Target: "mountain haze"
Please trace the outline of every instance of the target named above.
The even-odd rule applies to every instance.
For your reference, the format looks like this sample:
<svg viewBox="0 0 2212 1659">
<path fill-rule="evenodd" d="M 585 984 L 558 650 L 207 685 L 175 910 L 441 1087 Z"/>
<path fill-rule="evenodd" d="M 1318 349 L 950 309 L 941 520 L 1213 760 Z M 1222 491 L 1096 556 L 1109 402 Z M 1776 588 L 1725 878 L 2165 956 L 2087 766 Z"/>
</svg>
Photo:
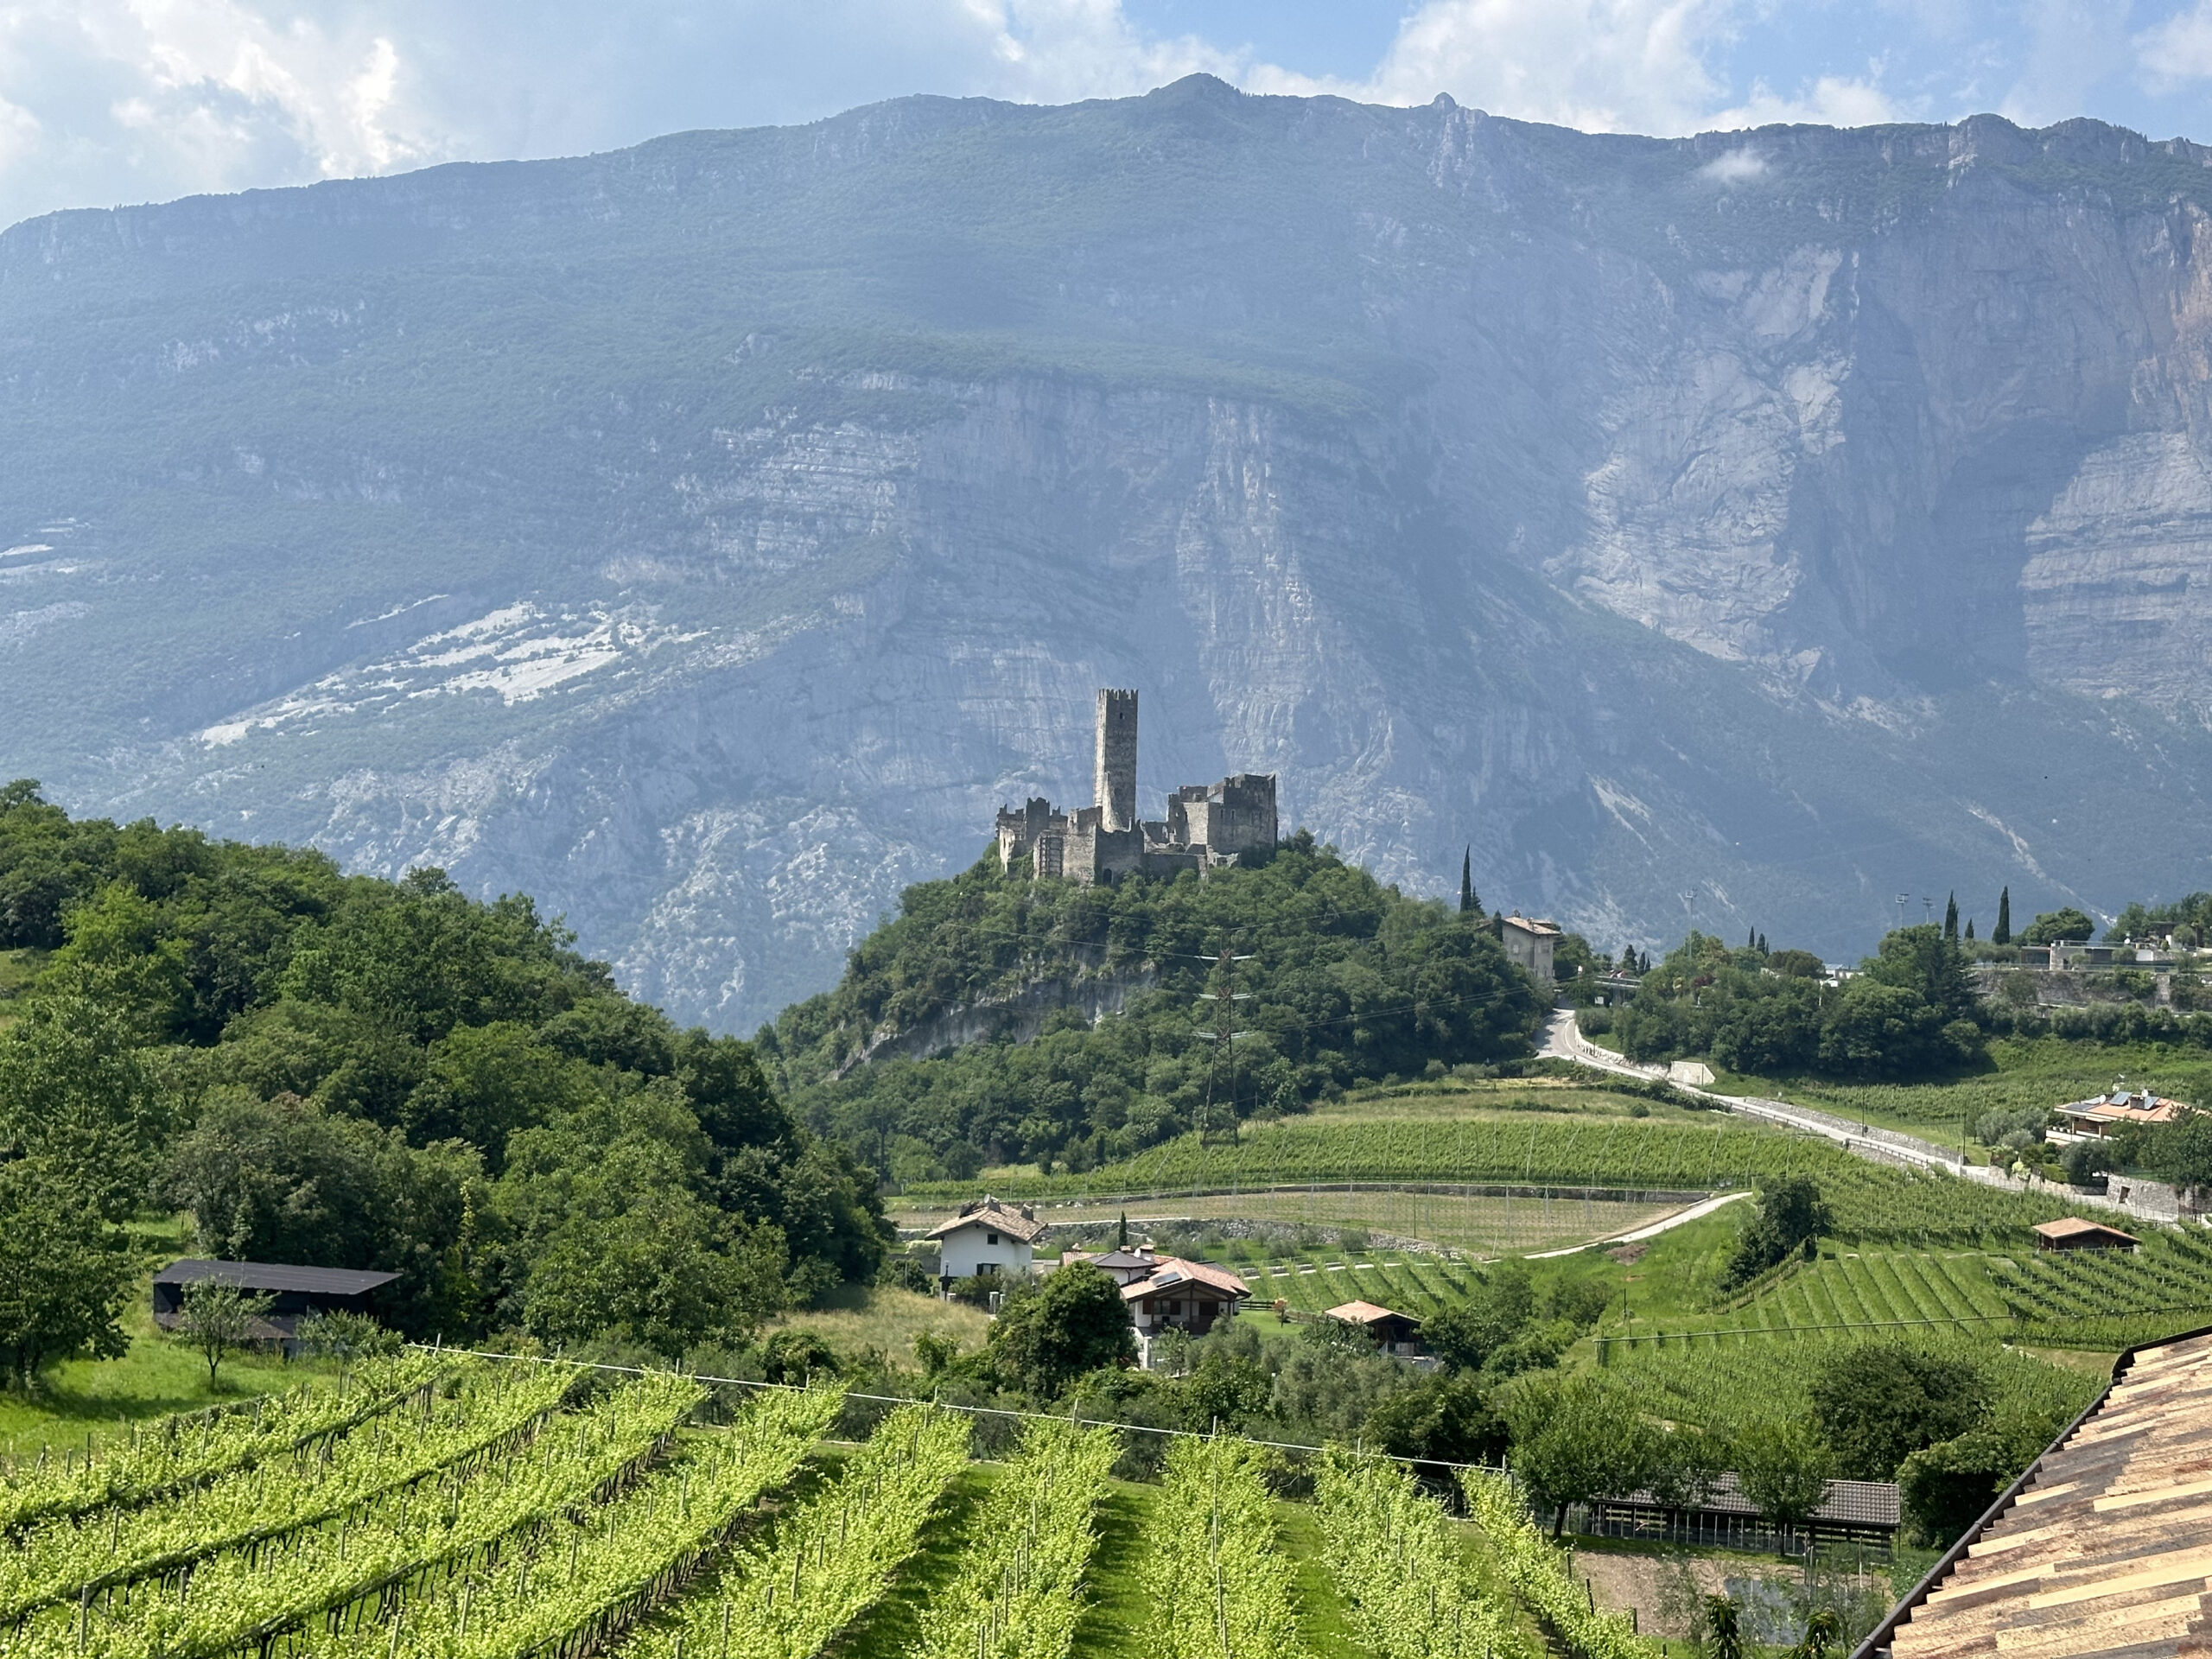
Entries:
<svg viewBox="0 0 2212 1659">
<path fill-rule="evenodd" d="M 2091 124 L 1768 130 L 1672 141 L 1587 135 L 1458 109 L 1252 97 L 1198 77 L 1140 99 L 1048 108 L 915 97 L 796 129 L 687 134 L 585 160 L 490 165 L 34 219 L 0 237 L 0 774 L 36 776 L 75 811 L 180 817 L 224 834 L 314 840 L 363 869 L 442 863 L 472 892 L 530 889 L 639 994 L 729 1030 L 821 988 L 903 886 L 972 861 L 1002 800 L 1087 801 L 1092 688 L 1142 691 L 1141 794 L 1243 769 L 1282 774 L 1284 815 L 1414 891 L 1446 892 L 1468 842 L 1485 902 L 1555 914 L 1606 947 L 1751 929 L 1843 957 L 1953 887 L 1985 930 L 2006 882 L 2018 915 L 2212 886 L 2202 840 L 2212 705 L 2212 151 Z"/>
</svg>

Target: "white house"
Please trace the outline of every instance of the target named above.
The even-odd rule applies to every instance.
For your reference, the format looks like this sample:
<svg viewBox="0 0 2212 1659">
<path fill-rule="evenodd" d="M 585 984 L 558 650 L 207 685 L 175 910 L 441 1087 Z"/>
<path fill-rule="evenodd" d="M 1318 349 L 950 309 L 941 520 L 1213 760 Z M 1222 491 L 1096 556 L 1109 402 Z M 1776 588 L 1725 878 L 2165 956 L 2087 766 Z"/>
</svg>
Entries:
<svg viewBox="0 0 2212 1659">
<path fill-rule="evenodd" d="M 940 1255 L 939 1284 L 946 1288 L 957 1280 L 979 1275 L 1021 1275 L 1032 1270 L 1035 1246 L 1050 1225 L 1038 1221 L 1031 1206 L 1007 1206 L 987 1194 L 983 1199 L 965 1205 L 957 1216 L 931 1230 L 927 1236 L 938 1242 Z"/>
<path fill-rule="evenodd" d="M 1554 980 L 1554 957 L 1555 947 L 1563 936 L 1562 930 L 1551 921 L 1527 918 L 1516 913 L 1504 918 L 1500 933 L 1508 957 L 1533 976 L 1541 987 L 1548 988 Z"/>
</svg>

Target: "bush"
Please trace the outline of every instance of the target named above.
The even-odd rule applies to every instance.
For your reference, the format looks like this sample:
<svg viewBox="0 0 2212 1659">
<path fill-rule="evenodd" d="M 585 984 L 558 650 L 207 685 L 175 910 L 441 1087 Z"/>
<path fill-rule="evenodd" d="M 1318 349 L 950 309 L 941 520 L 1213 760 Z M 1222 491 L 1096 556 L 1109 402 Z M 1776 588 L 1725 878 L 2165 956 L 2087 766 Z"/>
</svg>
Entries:
<svg viewBox="0 0 2212 1659">
<path fill-rule="evenodd" d="M 2104 1169 L 2108 1150 L 2098 1140 L 2089 1139 L 2068 1145 L 2062 1154 L 2061 1161 L 2067 1182 L 2073 1185 L 2102 1190 L 2105 1185 Z"/>
<path fill-rule="evenodd" d="M 2026 1416 L 2016 1416 L 1978 1427 L 1955 1438 L 1918 1451 L 1905 1459 L 1898 1472 L 1903 1514 L 1910 1541 L 1932 1548 L 1947 1548 L 1982 1515 L 2002 1490 L 2040 1453 L 2056 1430 L 2047 1421 Z"/>
<path fill-rule="evenodd" d="M 1815 1379 L 1810 1389 L 1812 1404 L 1824 1435 L 1837 1454 L 1838 1471 L 1845 1478 L 1889 1481 L 1909 1456 L 1931 1445 L 1953 1439 L 1973 1428 L 1983 1413 L 1986 1388 L 1980 1371 L 1961 1361 L 1922 1352 L 1899 1342 L 1866 1343 L 1840 1356 Z"/>
<path fill-rule="evenodd" d="M 1743 1285 L 1797 1253 L 1812 1261 L 1820 1236 L 1834 1230 L 1834 1216 L 1816 1182 L 1808 1176 L 1789 1176 L 1774 1179 L 1760 1185 L 1755 1215 L 1745 1227 L 1728 1267 L 1726 1281 L 1729 1286 Z"/>
</svg>

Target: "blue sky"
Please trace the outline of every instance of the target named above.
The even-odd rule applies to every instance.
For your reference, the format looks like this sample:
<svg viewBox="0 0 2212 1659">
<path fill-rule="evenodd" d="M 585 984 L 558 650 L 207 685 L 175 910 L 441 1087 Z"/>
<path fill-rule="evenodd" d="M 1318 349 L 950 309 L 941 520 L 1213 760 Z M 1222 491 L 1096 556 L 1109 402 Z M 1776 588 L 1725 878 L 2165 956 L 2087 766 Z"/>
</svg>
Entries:
<svg viewBox="0 0 2212 1659">
<path fill-rule="evenodd" d="M 0 224 L 51 210 L 399 170 L 447 160 L 550 156 L 614 148 L 673 130 L 805 121 L 912 91 L 1048 102 L 1129 94 L 1201 69 L 1257 92 L 1338 94 L 1396 105 L 1426 102 L 1440 91 L 1492 112 L 1594 129 L 1673 134 L 1777 121 L 1941 121 L 1990 110 L 2031 125 L 2086 114 L 2149 132 L 2212 142 L 2212 0 L 0 0 Z"/>
</svg>

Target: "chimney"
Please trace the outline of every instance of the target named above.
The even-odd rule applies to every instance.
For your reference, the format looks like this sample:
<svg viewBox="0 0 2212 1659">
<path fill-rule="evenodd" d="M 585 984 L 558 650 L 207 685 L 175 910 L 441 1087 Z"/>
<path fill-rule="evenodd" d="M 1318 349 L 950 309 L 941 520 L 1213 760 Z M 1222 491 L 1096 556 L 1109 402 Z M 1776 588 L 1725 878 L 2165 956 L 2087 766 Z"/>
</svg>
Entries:
<svg viewBox="0 0 2212 1659">
<path fill-rule="evenodd" d="M 1095 800 L 1101 811 L 1101 830 L 1122 832 L 1135 828 L 1138 697 L 1136 690 L 1100 689 L 1096 696 Z"/>
</svg>

